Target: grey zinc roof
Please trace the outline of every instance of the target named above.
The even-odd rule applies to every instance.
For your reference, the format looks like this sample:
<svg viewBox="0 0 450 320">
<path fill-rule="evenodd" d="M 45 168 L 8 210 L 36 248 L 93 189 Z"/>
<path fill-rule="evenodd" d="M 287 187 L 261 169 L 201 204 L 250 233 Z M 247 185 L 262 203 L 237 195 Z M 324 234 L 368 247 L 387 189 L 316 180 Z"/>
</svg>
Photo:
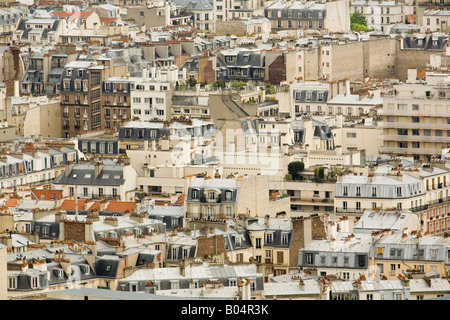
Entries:
<svg viewBox="0 0 450 320">
<path fill-rule="evenodd" d="M 447 278 L 431 278 L 430 281 L 430 287 L 424 279 L 410 279 L 409 283 L 410 285 L 410 289 L 411 293 L 428 292 L 437 292 L 435 291 L 445 292 L 448 294 L 450 291 L 450 284 Z"/>
<path fill-rule="evenodd" d="M 100 299 L 121 300 L 170 300 L 175 298 L 173 297 L 168 297 L 160 295 L 149 294 L 145 293 L 127 292 L 112 290 L 97 289 L 80 287 L 76 289 L 68 289 L 49 292 L 46 293 L 47 299 L 52 300 L 73 300 L 75 296 L 79 296 L 80 300 L 86 298 L 84 297 L 92 298 L 92 300 Z M 182 297 L 177 299 L 183 299 Z"/>
<path fill-rule="evenodd" d="M 53 182 L 55 184 L 85 185 L 108 185 L 119 186 L 123 184 L 126 178 L 123 175 L 123 168 L 121 165 L 117 165 L 105 163 L 98 177 L 95 177 L 94 174 L 95 167 L 94 163 L 83 164 L 74 166 L 68 176 L 64 172 L 57 177 Z M 109 176 L 114 178 L 107 179 L 102 178 L 106 172 Z"/>
<path fill-rule="evenodd" d="M 300 296 L 305 295 L 303 296 L 320 295 L 320 285 L 317 280 L 311 279 L 306 279 L 302 281 L 305 283 L 303 288 L 299 283 L 299 281 L 284 283 L 264 283 L 264 292 L 265 296 L 275 297 L 274 296 L 280 297 L 287 296 Z"/>
<path fill-rule="evenodd" d="M 360 219 L 356 223 L 353 228 L 356 230 L 364 229 L 365 230 L 385 230 L 387 229 L 395 231 L 402 231 L 405 225 L 410 222 L 410 218 L 416 216 L 411 212 L 404 212 L 398 213 L 395 211 L 368 211 L 366 210 Z"/>
<path fill-rule="evenodd" d="M 196 178 L 189 187 L 196 188 L 207 188 L 226 189 L 235 189 L 236 187 L 236 180 L 234 179 L 212 179 Z"/>
<path fill-rule="evenodd" d="M 364 96 L 361 100 L 359 95 L 350 95 L 338 94 L 327 102 L 328 104 L 349 105 L 363 105 L 370 106 L 379 105 L 383 104 L 383 99 L 384 98 L 375 96 L 372 97 Z"/>
<path fill-rule="evenodd" d="M 164 216 L 183 217 L 184 215 L 184 208 L 181 206 L 157 206 L 151 205 L 149 206 L 145 206 L 138 210 L 138 213 L 145 212 L 147 212 L 149 216 Z"/>
</svg>

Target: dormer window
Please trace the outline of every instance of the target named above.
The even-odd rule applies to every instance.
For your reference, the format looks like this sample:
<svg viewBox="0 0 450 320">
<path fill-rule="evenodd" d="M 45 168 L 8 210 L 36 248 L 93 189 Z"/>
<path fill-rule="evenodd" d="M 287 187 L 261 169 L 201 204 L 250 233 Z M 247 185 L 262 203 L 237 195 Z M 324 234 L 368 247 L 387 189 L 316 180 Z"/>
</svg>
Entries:
<svg viewBox="0 0 450 320">
<path fill-rule="evenodd" d="M 194 200 L 198 200 L 199 198 L 199 190 L 194 189 L 193 191 L 192 189 L 192 199 Z"/>
<path fill-rule="evenodd" d="M 271 233 L 267 233 L 266 236 L 266 242 L 267 244 L 271 244 L 273 241 L 273 234 Z"/>
<path fill-rule="evenodd" d="M 215 200 L 216 196 L 216 193 L 211 191 L 212 192 L 208 192 L 208 200 Z"/>
<path fill-rule="evenodd" d="M 225 194 L 225 199 L 227 200 L 231 200 L 232 198 L 232 193 L 234 192 L 230 191 L 226 191 Z"/>
<path fill-rule="evenodd" d="M 64 273 L 63 269 L 59 268 L 55 268 L 54 270 L 54 274 L 59 278 L 57 279 L 63 279 L 64 275 Z"/>
<path fill-rule="evenodd" d="M 80 264 L 79 266 L 80 268 L 82 273 L 86 275 L 90 273 L 90 266 L 86 264 Z"/>
<path fill-rule="evenodd" d="M 239 235 L 235 237 L 235 245 L 236 247 L 240 247 L 241 245 L 241 236 Z"/>
</svg>

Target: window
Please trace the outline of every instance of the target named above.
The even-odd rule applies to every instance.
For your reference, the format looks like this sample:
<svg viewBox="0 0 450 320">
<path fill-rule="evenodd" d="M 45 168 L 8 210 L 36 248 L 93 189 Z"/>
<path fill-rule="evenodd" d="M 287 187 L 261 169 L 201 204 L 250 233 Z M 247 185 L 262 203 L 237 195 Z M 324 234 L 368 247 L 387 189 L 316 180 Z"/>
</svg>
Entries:
<svg viewBox="0 0 450 320">
<path fill-rule="evenodd" d="M 17 277 L 8 277 L 8 289 L 16 289 L 17 287 Z"/>
<path fill-rule="evenodd" d="M 257 248 L 261 248 L 261 238 L 256 238 L 255 241 L 255 247 Z"/>
<path fill-rule="evenodd" d="M 282 234 L 282 244 L 287 244 L 288 240 L 288 235 L 286 234 Z"/>
<path fill-rule="evenodd" d="M 348 188 L 349 187 L 345 186 L 343 188 L 343 195 L 346 196 L 348 195 Z"/>
<path fill-rule="evenodd" d="M 232 215 L 232 208 L 228 206 L 226 208 L 226 215 L 229 219 Z"/>
<path fill-rule="evenodd" d="M 377 195 L 377 188 L 376 187 L 372 187 L 372 197 L 376 197 Z"/>
<path fill-rule="evenodd" d="M 373 294 L 366 294 L 366 300 L 373 300 Z"/>
<path fill-rule="evenodd" d="M 208 192 L 208 199 L 211 200 L 215 200 L 216 193 L 214 192 Z"/>
<path fill-rule="evenodd" d="M 199 190 L 192 190 L 192 199 L 195 200 L 199 199 Z"/>
<path fill-rule="evenodd" d="M 310 253 L 309 253 L 307 254 L 306 255 L 306 264 L 310 265 L 314 264 L 314 254 Z"/>
<path fill-rule="evenodd" d="M 357 256 L 358 260 L 358 266 L 361 267 L 365 267 L 366 265 L 366 256 L 364 255 L 359 255 Z"/>
<path fill-rule="evenodd" d="M 214 215 L 214 208 L 212 207 L 206 207 L 206 217 L 208 218 L 212 218 Z"/>
<path fill-rule="evenodd" d="M 37 289 L 39 286 L 39 277 L 37 276 L 33 276 L 35 277 L 31 277 L 31 288 L 33 289 Z"/>
<path fill-rule="evenodd" d="M 361 187 L 356 187 L 356 196 L 361 196 Z"/>
<path fill-rule="evenodd" d="M 397 193 L 396 191 L 397 195 L 398 196 L 400 196 L 398 197 L 402 196 L 402 188 L 401 187 L 397 187 L 396 189 Z"/>
<path fill-rule="evenodd" d="M 273 235 L 272 233 L 268 233 L 267 235 L 266 233 L 266 243 L 271 244 L 273 241 Z"/>
<path fill-rule="evenodd" d="M 356 202 L 356 211 L 361 211 L 361 202 Z"/>
</svg>

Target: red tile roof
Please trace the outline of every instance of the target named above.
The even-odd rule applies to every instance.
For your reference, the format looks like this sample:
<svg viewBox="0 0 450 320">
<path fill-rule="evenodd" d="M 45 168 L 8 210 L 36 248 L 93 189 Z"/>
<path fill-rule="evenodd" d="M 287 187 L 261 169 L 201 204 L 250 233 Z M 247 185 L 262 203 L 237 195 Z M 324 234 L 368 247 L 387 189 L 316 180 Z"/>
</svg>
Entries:
<svg viewBox="0 0 450 320">
<path fill-rule="evenodd" d="M 62 198 L 63 191 L 61 190 L 38 189 L 37 189 L 32 189 L 32 191 L 36 197 L 40 200 L 58 200 Z"/>
<path fill-rule="evenodd" d="M 72 15 L 73 13 L 74 12 L 62 11 L 54 11 L 50 13 L 52 14 L 50 15 L 54 16 L 58 16 L 62 18 L 65 18 Z"/>
<path fill-rule="evenodd" d="M 175 201 L 175 205 L 182 205 L 184 204 L 185 194 L 181 194 L 178 198 L 176 202 Z"/>
<path fill-rule="evenodd" d="M 108 205 L 105 210 L 106 211 L 110 211 L 131 212 L 135 211 L 135 203 L 133 202 L 112 201 L 110 201 Z"/>
<path fill-rule="evenodd" d="M 101 23 L 101 24 L 106 25 L 107 25 L 116 21 L 116 18 L 112 17 L 113 18 L 107 17 L 101 17 L 99 18 Z"/>
<path fill-rule="evenodd" d="M 60 209 L 65 210 L 74 210 L 76 209 L 75 204 L 76 200 L 65 200 L 62 204 L 60 208 Z M 85 210 L 85 200 L 80 200 L 79 198 L 78 203 L 78 209 L 81 210 Z"/>
<path fill-rule="evenodd" d="M 16 198 L 12 198 L 8 199 L 5 203 L 5 207 L 9 208 L 10 207 L 16 207 L 18 202 L 18 199 Z"/>
<path fill-rule="evenodd" d="M 74 20 L 79 17 L 81 16 L 82 19 L 87 19 L 91 14 L 91 12 L 89 11 L 75 11 L 71 12 L 67 11 L 53 11 L 51 14 L 54 16 L 58 16 L 62 18 L 65 18 L 70 17 L 70 20 Z"/>
<path fill-rule="evenodd" d="M 100 209 L 100 205 L 101 201 L 94 201 L 94 202 L 88 209 L 89 211 L 93 211 L 94 210 L 99 211 Z"/>
</svg>

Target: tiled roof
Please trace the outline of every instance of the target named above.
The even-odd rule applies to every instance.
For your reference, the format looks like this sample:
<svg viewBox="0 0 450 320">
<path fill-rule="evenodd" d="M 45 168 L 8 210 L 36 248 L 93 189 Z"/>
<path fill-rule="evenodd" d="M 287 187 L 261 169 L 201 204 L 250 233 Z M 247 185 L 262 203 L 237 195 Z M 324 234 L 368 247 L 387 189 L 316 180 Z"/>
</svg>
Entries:
<svg viewBox="0 0 450 320">
<path fill-rule="evenodd" d="M 61 199 L 62 197 L 63 191 L 61 190 L 38 189 L 32 189 L 32 191 L 37 198 L 41 200 L 54 200 Z"/>
<path fill-rule="evenodd" d="M 12 199 L 8 199 L 5 203 L 5 207 L 7 208 L 12 207 L 16 207 L 18 202 L 18 199 L 16 198 L 10 198 Z"/>
<path fill-rule="evenodd" d="M 89 207 L 89 211 L 98 210 L 96 211 L 100 210 L 100 201 L 94 201 L 94 203 L 90 206 Z"/>
<path fill-rule="evenodd" d="M 76 200 L 65 200 L 62 204 L 60 209 L 65 210 L 75 210 L 76 208 Z M 80 200 L 79 198 L 78 203 L 78 209 L 81 210 L 85 210 L 85 200 Z"/>
<path fill-rule="evenodd" d="M 105 211 L 114 211 L 127 212 L 125 211 L 131 212 L 135 211 L 135 203 L 133 202 L 112 201 L 111 201 L 106 208 Z"/>
</svg>

